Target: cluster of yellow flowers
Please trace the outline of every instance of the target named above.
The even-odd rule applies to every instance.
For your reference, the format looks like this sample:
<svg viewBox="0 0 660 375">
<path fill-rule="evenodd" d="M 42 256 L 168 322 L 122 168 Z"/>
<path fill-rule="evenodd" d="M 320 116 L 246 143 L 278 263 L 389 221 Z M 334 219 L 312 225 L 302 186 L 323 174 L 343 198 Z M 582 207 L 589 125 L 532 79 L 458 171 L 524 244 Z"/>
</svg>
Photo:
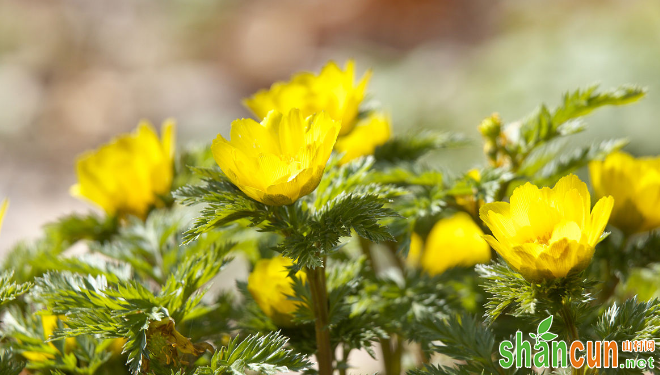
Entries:
<svg viewBox="0 0 660 375">
<path fill-rule="evenodd" d="M 529 183 L 515 189 L 509 202 L 484 203 L 471 196 L 457 197 L 457 202 L 466 212 L 458 212 L 437 222 L 425 241 L 413 234 L 408 264 L 435 275 L 455 266 L 470 266 L 491 260 L 490 246 L 527 280 L 534 282 L 562 277 L 584 269 L 589 263 L 611 215 L 611 223 L 627 235 L 660 228 L 660 158 L 636 158 L 618 151 L 605 159 L 590 163 L 591 179 L 598 201 L 593 208 L 587 185 L 572 175 L 564 177 L 552 188 L 539 188 Z M 245 100 L 245 104 L 259 120 L 239 119 L 231 124 L 230 140 L 218 135 L 211 147 L 214 159 L 230 181 L 251 198 L 267 205 L 289 205 L 317 188 L 332 150 L 343 153 L 340 164 L 371 153 L 390 138 L 391 128 L 389 116 L 379 111 L 360 112 L 371 73 L 367 72 L 356 84 L 354 63 L 350 60 L 343 70 L 333 62 L 328 63 L 319 74 L 303 73 L 295 75 L 287 82 L 279 82 Z M 146 217 L 152 207 L 159 206 L 172 187 L 173 176 L 174 124 L 166 122 L 160 140 L 150 124 L 142 123 L 134 134 L 124 135 L 95 151 L 81 156 L 77 165 L 79 183 L 72 188 L 72 194 L 95 203 L 109 215 Z M 248 288 L 263 311 L 281 326 L 290 326 L 295 303 L 285 297 L 293 293 L 286 270 L 291 264 L 290 260 L 280 257 L 259 261 L 248 281 Z M 476 212 L 493 234 L 487 236 L 474 220 Z M 471 171 L 469 175 L 478 182 L 480 178 L 478 171 Z"/>
<path fill-rule="evenodd" d="M 361 156 L 373 153 L 376 147 L 389 139 L 391 133 L 389 116 L 379 112 L 371 112 L 361 119 L 359 109 L 364 99 L 370 73 L 365 74 L 358 84 L 354 84 L 355 70 L 353 61 L 349 61 L 343 71 L 333 62 L 328 63 L 319 74 L 301 73 L 293 76 L 289 82 L 277 82 L 270 89 L 260 91 L 244 102 L 261 122 L 250 119 L 235 120 L 231 125 L 230 142 L 219 134 L 211 147 L 217 163 L 230 180 L 251 198 L 269 205 L 281 205 L 290 204 L 316 189 L 332 149 L 344 154 L 341 164 Z M 124 135 L 94 151 L 82 155 L 77 162 L 78 183 L 70 189 L 73 195 L 93 202 L 110 215 L 146 217 L 150 208 L 162 203 L 161 197 L 170 193 L 173 176 L 174 124 L 168 120 L 163 126 L 163 140 L 159 140 L 152 126 L 143 121 L 134 134 Z"/>
</svg>

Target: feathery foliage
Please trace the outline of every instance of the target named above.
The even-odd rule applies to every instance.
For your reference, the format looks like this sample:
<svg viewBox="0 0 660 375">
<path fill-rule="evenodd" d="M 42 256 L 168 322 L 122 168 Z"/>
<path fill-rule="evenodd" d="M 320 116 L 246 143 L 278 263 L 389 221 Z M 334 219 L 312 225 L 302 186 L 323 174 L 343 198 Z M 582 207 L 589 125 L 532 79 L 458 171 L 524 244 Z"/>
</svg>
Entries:
<svg viewBox="0 0 660 375">
<path fill-rule="evenodd" d="M 17 298 L 19 296 L 27 292 L 32 286 L 32 284 L 28 282 L 29 283 L 17 284 L 13 279 L 13 271 L 6 271 L 0 275 L 0 306 L 2 306 Z"/>
<path fill-rule="evenodd" d="M 305 357 L 284 348 L 288 340 L 277 332 L 273 332 L 266 335 L 257 335 L 249 336 L 242 340 L 237 337 L 230 342 L 227 347 L 219 350 L 213 355 L 210 365 L 198 367 L 194 374 L 199 375 L 244 375 L 251 371 L 270 375 L 276 373 L 292 371 L 300 371 L 306 369 L 311 365 Z"/>
</svg>

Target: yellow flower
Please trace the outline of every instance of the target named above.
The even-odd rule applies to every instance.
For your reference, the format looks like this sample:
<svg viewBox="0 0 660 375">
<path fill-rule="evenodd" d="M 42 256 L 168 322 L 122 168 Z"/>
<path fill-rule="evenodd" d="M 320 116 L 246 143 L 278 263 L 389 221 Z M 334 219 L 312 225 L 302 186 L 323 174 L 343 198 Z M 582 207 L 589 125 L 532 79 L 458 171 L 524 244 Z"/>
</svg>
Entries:
<svg viewBox="0 0 660 375">
<path fill-rule="evenodd" d="M 3 219 L 9 203 L 7 199 L 5 199 L 0 206 L 0 230 L 2 227 Z"/>
<path fill-rule="evenodd" d="M 310 193 L 318 186 L 326 164 L 336 140 L 341 125 L 323 112 L 304 118 L 301 111 L 295 109 L 284 115 L 272 110 L 260 124 L 250 119 L 235 120 L 232 124 L 229 142 L 220 135 L 213 141 L 212 150 L 216 162 L 231 181 L 248 196 L 267 205 L 287 205 Z"/>
<path fill-rule="evenodd" d="M 306 71 L 295 75 L 287 82 L 278 82 L 272 85 L 269 90 L 261 90 L 250 98 L 244 100 L 244 104 L 260 119 L 265 117 L 272 109 L 285 114 L 294 108 L 300 109 L 304 118 L 318 112 L 325 111 L 333 119 L 341 122 L 341 130 L 339 135 L 345 135 L 353 128 L 359 109 L 359 105 L 363 101 L 370 76 L 369 70 L 355 86 L 355 62 L 350 60 L 343 71 L 335 62 L 330 62 L 324 66 L 318 76 Z"/>
<path fill-rule="evenodd" d="M 415 234 L 412 239 L 408 260 L 420 264 L 422 269 L 431 275 L 438 275 L 450 268 L 458 266 L 468 267 L 473 265 L 490 261 L 491 255 L 490 247 L 482 237 L 484 233 L 467 213 L 459 212 L 451 216 L 440 220 L 432 228 L 424 247 L 421 243 L 421 238 Z M 423 246 L 423 253 L 419 254 Z"/>
<path fill-rule="evenodd" d="M 494 236 L 487 235 L 483 238 L 516 270 L 529 281 L 536 282 L 546 279 L 558 278 L 585 269 L 592 259 L 595 247 L 606 225 L 615 200 L 610 196 L 600 199 L 591 212 L 590 195 L 585 184 L 573 175 L 561 178 L 553 188 L 539 188 L 532 184 L 528 183 L 515 189 L 509 203 L 503 202 L 486 203 L 480 210 L 480 217 L 491 230 Z"/>
<path fill-rule="evenodd" d="M 348 134 L 338 139 L 335 146 L 335 150 L 341 153 L 345 153 L 339 164 L 344 164 L 352 160 L 361 156 L 373 154 L 377 146 L 384 144 L 390 138 L 391 132 L 390 118 L 382 113 L 372 113 L 366 118 L 358 122 L 355 128 Z"/>
<path fill-rule="evenodd" d="M 278 256 L 270 259 L 262 259 L 257 262 L 254 269 L 248 278 L 247 288 L 261 309 L 267 316 L 271 318 L 276 325 L 282 327 L 290 327 L 293 325 L 291 321 L 292 315 L 297 310 L 297 303 L 286 298 L 293 295 L 292 279 L 288 277 L 288 267 L 292 266 L 293 262 L 288 258 Z M 295 276 L 303 281 L 307 278 L 305 272 L 299 271 Z"/>
<path fill-rule="evenodd" d="M 616 152 L 611 154 L 603 161 L 592 161 L 589 166 L 593 188 L 597 196 L 611 195 L 615 198 L 615 202 L 610 223 L 628 235 L 651 230 L 660 227 L 660 178 L 660 157 L 650 158 L 635 158 L 625 152 Z"/>
<path fill-rule="evenodd" d="M 71 187 L 71 194 L 76 197 L 93 202 L 100 207 L 109 215 L 133 215 L 144 219 L 151 207 L 161 203 L 160 197 L 168 194 L 171 188 L 173 176 L 174 136 L 174 122 L 166 121 L 162 128 L 162 140 L 159 139 L 152 126 L 147 122 L 142 122 L 134 133 L 123 135 L 94 151 L 87 152 L 78 158 L 76 167 L 79 183 Z"/>
<path fill-rule="evenodd" d="M 54 329 L 58 327 L 58 323 L 59 317 L 55 315 L 45 315 L 41 316 L 44 340 L 48 339 L 52 336 Z M 55 357 L 52 353 L 31 351 L 26 351 L 21 354 L 27 359 L 34 362 L 43 362 L 49 359 L 53 359 Z M 76 338 L 70 337 L 65 339 L 65 350 L 68 354 L 76 346 Z M 58 350 L 51 341 L 47 344 L 56 352 Z"/>
<path fill-rule="evenodd" d="M 439 274 L 450 268 L 457 266 L 463 266 L 467 267 L 490 261 L 491 253 L 490 248 L 483 238 L 483 232 L 468 214 L 463 212 L 458 212 L 450 217 L 439 220 L 432 229 L 427 239 L 424 253 L 421 260 L 421 267 L 431 275 Z"/>
</svg>

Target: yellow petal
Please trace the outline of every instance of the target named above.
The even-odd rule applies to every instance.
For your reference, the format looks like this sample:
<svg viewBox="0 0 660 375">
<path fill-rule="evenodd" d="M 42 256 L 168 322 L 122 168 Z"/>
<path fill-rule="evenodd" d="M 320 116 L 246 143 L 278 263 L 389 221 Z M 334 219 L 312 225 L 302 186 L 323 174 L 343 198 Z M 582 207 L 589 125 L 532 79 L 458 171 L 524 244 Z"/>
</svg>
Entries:
<svg viewBox="0 0 660 375">
<path fill-rule="evenodd" d="M 482 237 L 483 233 L 468 214 L 463 212 L 459 212 L 449 217 L 439 220 L 432 229 L 428 237 L 422 259 L 422 268 L 433 275 L 442 273 L 449 268 L 457 266 L 471 266 L 481 263 L 487 263 L 490 259 L 491 254 L 490 247 Z"/>
<path fill-rule="evenodd" d="M 129 214 L 144 218 L 151 207 L 161 204 L 160 196 L 168 194 L 171 188 L 173 173 L 174 124 L 170 121 L 163 126 L 163 140 L 159 139 L 153 127 L 147 121 L 142 121 L 134 133 L 122 135 L 97 150 L 80 155 L 76 163 L 78 183 L 71 188 L 71 195 L 84 199 L 96 204 L 110 215 Z"/>
<path fill-rule="evenodd" d="M 511 217 L 510 208 L 510 204 L 505 202 L 494 202 L 483 205 L 480 209 L 480 218 L 491 230 L 496 238 L 500 241 L 508 244 L 516 234 L 516 227 Z"/>
<path fill-rule="evenodd" d="M 582 232 L 580 228 L 576 222 L 572 221 L 567 221 L 565 220 L 555 226 L 554 230 L 551 237 L 549 241 L 551 243 L 556 242 L 564 238 L 570 241 L 580 242 Z"/>
<path fill-rule="evenodd" d="M 515 269 L 529 281 L 534 282 L 561 277 L 580 271 L 587 267 L 593 256 L 594 248 L 606 225 L 613 202 L 611 197 L 600 199 L 590 215 L 590 197 L 585 185 L 574 174 L 561 178 L 552 189 L 546 188 L 541 189 L 529 183 L 515 189 L 511 197 L 511 204 L 496 202 L 484 205 L 480 211 L 480 217 L 493 233 L 495 237 L 487 236 L 483 238 Z"/>
<path fill-rule="evenodd" d="M 290 327 L 294 325 L 291 323 L 292 315 L 297 310 L 297 303 L 291 300 L 286 297 L 294 295 L 292 284 L 292 279 L 288 277 L 289 268 L 294 264 L 290 259 L 279 256 L 269 259 L 262 259 L 257 262 L 252 272 L 248 278 L 247 288 L 265 315 L 271 318 L 275 324 L 281 327 Z M 304 281 L 306 278 L 305 272 L 299 271 L 295 276 Z"/>
<path fill-rule="evenodd" d="M 503 258 L 515 269 L 519 269 L 522 265 L 522 261 L 519 255 L 510 247 L 504 245 L 498 241 L 492 236 L 488 235 L 482 236 L 486 242 Z"/>
<path fill-rule="evenodd" d="M 7 209 L 9 201 L 6 199 L 5 198 L 0 206 L 0 230 L 2 227 L 3 219 Z"/>
<path fill-rule="evenodd" d="M 593 209 L 590 219 L 588 244 L 592 247 L 596 245 L 606 226 L 614 204 L 614 200 L 611 196 L 600 198 Z"/>
<path fill-rule="evenodd" d="M 284 115 L 271 111 L 261 124 L 251 120 L 237 120 L 232 123 L 231 138 L 229 142 L 220 135 L 214 140 L 211 148 L 216 162 L 231 181 L 248 196 L 267 205 L 286 205 L 291 204 L 301 197 L 310 193 L 318 186 L 338 134 L 341 125 L 323 112 L 304 118 L 297 108 Z"/>
<path fill-rule="evenodd" d="M 345 153 L 340 162 L 344 164 L 358 157 L 373 154 L 377 146 L 381 145 L 389 139 L 391 134 L 391 129 L 390 120 L 388 116 L 378 113 L 372 113 L 366 119 L 359 121 L 355 128 L 348 134 L 338 139 L 335 148 L 339 153 Z"/>
<path fill-rule="evenodd" d="M 585 183 L 579 180 L 577 176 L 571 174 L 561 178 L 556 184 L 552 190 L 556 199 L 555 204 L 560 205 L 563 198 L 570 192 L 575 192 L 582 198 L 581 203 L 584 211 L 588 212 L 590 208 L 590 195 Z"/>
<path fill-rule="evenodd" d="M 264 118 L 269 111 L 275 110 L 281 113 L 286 113 L 295 108 L 299 109 L 304 118 L 324 110 L 335 120 L 341 122 L 340 135 L 348 134 L 355 125 L 360 105 L 364 99 L 367 84 L 370 77 L 370 72 L 366 73 L 356 86 L 355 81 L 355 72 L 354 63 L 351 59 L 346 65 L 345 69 L 341 70 L 337 64 L 331 61 L 323 67 L 318 75 L 306 72 L 296 74 L 287 82 L 278 82 L 272 85 L 269 90 L 261 90 L 250 98 L 244 100 L 244 104 L 259 118 Z"/>
<path fill-rule="evenodd" d="M 537 262 L 537 268 L 550 273 L 556 278 L 568 276 L 566 275 L 577 270 L 578 260 L 578 250 L 582 248 L 579 244 L 566 238 L 562 238 L 552 243 L 544 251 L 540 253 Z"/>
<path fill-rule="evenodd" d="M 530 226 L 529 216 L 531 207 L 536 206 L 538 202 L 543 198 L 538 187 L 530 183 L 527 183 L 516 188 L 513 193 L 510 199 L 511 203 L 510 212 L 511 210 L 511 215 L 517 226 L 521 227 Z"/>
<path fill-rule="evenodd" d="M 635 158 L 623 152 L 614 152 L 606 157 L 605 161 L 594 161 L 589 165 L 592 184 L 595 192 L 598 197 L 610 195 L 615 199 L 610 223 L 628 235 L 654 229 L 660 227 L 660 211 L 655 209 L 660 202 L 660 157 L 650 158 Z"/>
<path fill-rule="evenodd" d="M 409 267 L 416 268 L 419 266 L 421 259 L 423 248 L 423 241 L 420 235 L 413 232 L 411 237 L 409 249 L 407 257 L 406 262 Z"/>
</svg>

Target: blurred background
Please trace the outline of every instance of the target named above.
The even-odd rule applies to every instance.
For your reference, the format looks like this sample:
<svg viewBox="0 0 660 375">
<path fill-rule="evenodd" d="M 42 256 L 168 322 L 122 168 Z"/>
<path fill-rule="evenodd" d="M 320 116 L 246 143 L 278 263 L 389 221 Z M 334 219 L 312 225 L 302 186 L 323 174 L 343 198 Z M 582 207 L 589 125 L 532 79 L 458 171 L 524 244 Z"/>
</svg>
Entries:
<svg viewBox="0 0 660 375">
<path fill-rule="evenodd" d="M 581 137 L 586 141 L 628 136 L 631 142 L 627 149 L 636 154 L 660 154 L 660 32 L 660 2 L 654 0 L 535 1 L 531 0 L 310 0 L 306 1 L 244 0 L 0 0 L 0 196 L 11 200 L 0 239 L 0 255 L 19 239 L 37 236 L 41 225 L 69 212 L 87 210 L 91 207 L 70 197 L 67 189 L 75 182 L 74 163 L 77 155 L 135 127 L 143 117 L 157 124 L 171 116 L 178 121 L 179 145 L 209 142 L 218 133 L 227 134 L 231 120 L 250 115 L 241 105 L 242 98 L 300 70 L 317 70 L 328 60 L 356 59 L 359 74 L 371 66 L 374 71 L 369 93 L 391 113 L 398 134 L 420 127 L 460 131 L 475 139 L 474 147 L 434 155 L 430 162 L 456 170 L 474 166 L 482 162 L 480 141 L 476 128 L 482 118 L 498 111 L 506 122 L 520 119 L 542 102 L 555 106 L 563 92 L 598 82 L 605 88 L 631 82 L 648 87 L 651 93 L 644 101 L 624 108 L 606 109 L 589 118 L 590 129 Z"/>
</svg>

